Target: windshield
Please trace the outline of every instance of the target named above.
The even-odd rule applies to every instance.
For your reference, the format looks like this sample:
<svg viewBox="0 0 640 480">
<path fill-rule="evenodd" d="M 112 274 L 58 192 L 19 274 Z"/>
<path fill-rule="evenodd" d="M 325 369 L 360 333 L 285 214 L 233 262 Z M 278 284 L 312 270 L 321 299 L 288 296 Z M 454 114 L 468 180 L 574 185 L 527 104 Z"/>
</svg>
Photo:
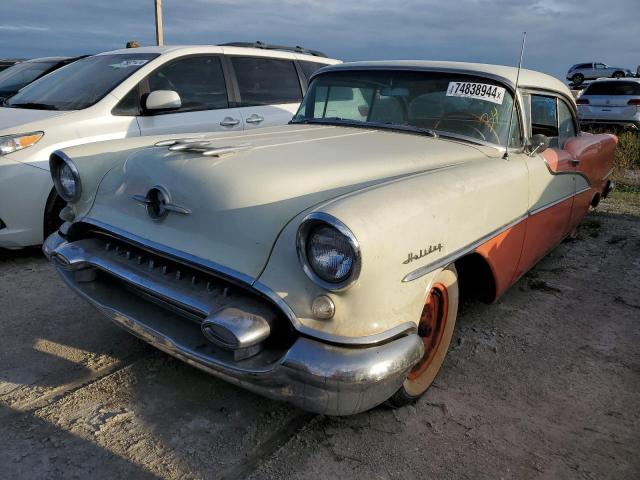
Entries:
<svg viewBox="0 0 640 480">
<path fill-rule="evenodd" d="M 39 77 L 58 63 L 56 60 L 52 62 L 25 62 L 14 65 L 4 70 L 0 74 L 0 94 L 7 92 L 13 93 L 16 92 Z"/>
<path fill-rule="evenodd" d="M 322 74 L 314 79 L 292 123 L 324 123 L 349 124 L 414 131 L 420 133 L 460 136 L 473 140 L 505 146 L 509 125 L 508 119 L 513 105 L 513 95 L 497 81 L 482 77 L 440 72 L 390 71 L 364 71 L 333 72 Z M 511 136 L 519 141 L 519 125 L 515 116 Z"/>
<path fill-rule="evenodd" d="M 5 106 L 17 108 L 29 108 L 49 110 L 80 110 L 91 106 L 97 102 L 129 76 L 158 55 L 154 54 L 132 54 L 99 55 L 83 58 L 59 69 L 27 86 L 6 102 Z"/>
</svg>

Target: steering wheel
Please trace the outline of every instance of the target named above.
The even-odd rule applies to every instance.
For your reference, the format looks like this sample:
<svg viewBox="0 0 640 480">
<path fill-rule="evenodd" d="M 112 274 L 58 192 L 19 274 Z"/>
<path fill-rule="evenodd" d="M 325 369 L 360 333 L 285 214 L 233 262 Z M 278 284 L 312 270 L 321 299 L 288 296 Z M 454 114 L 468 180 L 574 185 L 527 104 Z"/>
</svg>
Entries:
<svg viewBox="0 0 640 480">
<path fill-rule="evenodd" d="M 454 121 L 463 122 L 469 120 L 473 121 L 484 127 L 484 131 L 489 133 L 493 137 L 491 141 L 495 140 L 495 143 L 500 144 L 500 139 L 492 124 L 491 124 L 483 117 L 467 112 L 448 112 L 435 124 L 434 129 L 438 129 L 440 124 L 447 121 Z M 464 126 L 472 130 L 479 135 L 482 140 L 487 141 L 487 137 L 481 129 L 469 124 L 465 124 Z"/>
</svg>

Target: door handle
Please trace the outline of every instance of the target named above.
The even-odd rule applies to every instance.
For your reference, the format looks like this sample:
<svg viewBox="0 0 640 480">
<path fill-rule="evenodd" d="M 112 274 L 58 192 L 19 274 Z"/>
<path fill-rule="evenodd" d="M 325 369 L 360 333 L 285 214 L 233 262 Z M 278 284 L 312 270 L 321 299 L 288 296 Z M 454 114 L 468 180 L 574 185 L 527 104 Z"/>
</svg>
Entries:
<svg viewBox="0 0 640 480">
<path fill-rule="evenodd" d="M 244 121 L 251 124 L 258 124 L 264 121 L 264 117 L 261 116 L 256 114 L 253 114 Z"/>
<path fill-rule="evenodd" d="M 220 123 L 221 126 L 229 127 L 238 125 L 240 122 L 240 120 L 232 118 L 233 117 L 225 117 Z"/>
</svg>

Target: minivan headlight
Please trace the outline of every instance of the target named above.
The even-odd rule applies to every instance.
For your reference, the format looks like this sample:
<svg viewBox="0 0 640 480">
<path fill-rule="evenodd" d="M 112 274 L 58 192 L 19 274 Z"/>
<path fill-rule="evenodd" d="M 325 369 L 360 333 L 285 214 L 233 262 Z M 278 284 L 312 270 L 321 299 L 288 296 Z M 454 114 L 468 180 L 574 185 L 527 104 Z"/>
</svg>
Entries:
<svg viewBox="0 0 640 480">
<path fill-rule="evenodd" d="M 16 135 L 0 136 L 0 155 L 5 155 L 30 147 L 39 141 L 43 136 L 45 132 L 37 131 L 39 132 L 34 132 Z"/>
<path fill-rule="evenodd" d="M 81 195 L 81 185 L 80 178 L 77 167 L 72 160 L 59 150 L 50 155 L 50 172 L 56 189 L 59 195 L 67 202 L 73 202 L 78 200 Z"/>
<path fill-rule="evenodd" d="M 316 212 L 307 216 L 299 228 L 297 238 L 297 251 L 304 271 L 316 284 L 330 291 L 344 290 L 356 281 L 360 272 L 361 260 L 360 247 L 354 235 L 342 222 L 327 214 Z"/>
</svg>

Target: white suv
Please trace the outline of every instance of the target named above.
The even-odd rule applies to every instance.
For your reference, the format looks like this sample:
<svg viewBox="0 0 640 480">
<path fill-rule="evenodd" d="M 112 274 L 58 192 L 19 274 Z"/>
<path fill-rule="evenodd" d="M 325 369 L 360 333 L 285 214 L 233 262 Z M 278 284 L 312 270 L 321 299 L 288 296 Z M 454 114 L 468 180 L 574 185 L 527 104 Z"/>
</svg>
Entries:
<svg viewBox="0 0 640 480">
<path fill-rule="evenodd" d="M 600 79 L 593 82 L 587 87 L 576 101 L 581 125 L 585 128 L 611 127 L 629 129 L 635 131 L 640 131 L 640 79 L 634 78 L 626 78 L 624 79 Z"/>
<path fill-rule="evenodd" d="M 46 76 L 26 87 L 0 106 L 0 248 L 18 248 L 42 243 L 44 236 L 54 230 L 59 222 L 58 215 L 64 203 L 55 192 L 48 169 L 48 159 L 52 151 L 69 146 L 112 139 L 169 133 L 189 133 L 219 131 L 239 131 L 288 123 L 296 111 L 304 93 L 311 73 L 325 65 L 340 63 L 317 52 L 300 48 L 274 47 L 258 43 L 251 48 L 241 44 L 214 46 L 183 46 L 149 47 L 113 51 L 81 59 Z"/>
</svg>

